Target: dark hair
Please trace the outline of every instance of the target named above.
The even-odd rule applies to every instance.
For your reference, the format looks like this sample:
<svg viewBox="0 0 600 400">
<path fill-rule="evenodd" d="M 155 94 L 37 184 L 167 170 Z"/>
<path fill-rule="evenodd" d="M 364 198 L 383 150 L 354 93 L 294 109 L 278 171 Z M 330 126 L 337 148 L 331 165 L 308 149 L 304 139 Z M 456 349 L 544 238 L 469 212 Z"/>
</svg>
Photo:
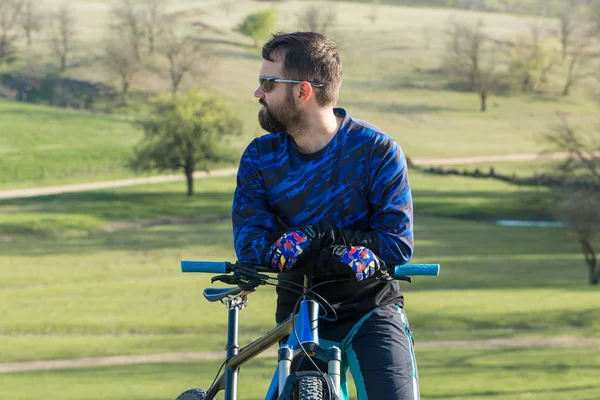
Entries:
<svg viewBox="0 0 600 400">
<path fill-rule="evenodd" d="M 330 39 L 321 34 L 313 32 L 296 32 L 292 33 L 276 33 L 262 48 L 262 58 L 269 61 L 274 62 L 276 57 L 282 61 L 284 78 L 311 81 L 323 83 L 324 87 L 315 89 L 317 103 L 322 106 L 335 105 L 338 99 L 342 76 L 341 56 L 337 44 Z"/>
</svg>

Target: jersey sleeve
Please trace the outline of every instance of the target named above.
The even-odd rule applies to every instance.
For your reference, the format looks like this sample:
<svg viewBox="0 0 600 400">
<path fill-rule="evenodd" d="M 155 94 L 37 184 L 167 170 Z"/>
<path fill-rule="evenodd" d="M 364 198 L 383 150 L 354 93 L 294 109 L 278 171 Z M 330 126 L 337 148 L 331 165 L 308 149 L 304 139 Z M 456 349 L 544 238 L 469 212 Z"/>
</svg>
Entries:
<svg viewBox="0 0 600 400">
<path fill-rule="evenodd" d="M 405 156 L 401 149 L 393 139 L 389 138 L 380 142 L 374 146 L 370 162 L 370 192 L 369 201 L 373 211 L 369 223 L 371 232 L 376 234 L 379 240 L 373 241 L 375 248 L 371 248 L 382 260 L 388 263 L 399 264 L 407 263 L 412 257 L 414 244 L 413 231 L 413 208 L 412 197 L 408 179 L 408 168 Z"/>
<path fill-rule="evenodd" d="M 237 183 L 232 206 L 232 216 L 235 251 L 239 261 L 260 264 L 264 264 L 264 254 L 271 244 L 280 234 L 276 216 L 269 205 L 263 180 L 259 168 L 259 157 L 258 144 L 255 139 L 247 148 L 241 158 L 237 176 Z"/>
</svg>

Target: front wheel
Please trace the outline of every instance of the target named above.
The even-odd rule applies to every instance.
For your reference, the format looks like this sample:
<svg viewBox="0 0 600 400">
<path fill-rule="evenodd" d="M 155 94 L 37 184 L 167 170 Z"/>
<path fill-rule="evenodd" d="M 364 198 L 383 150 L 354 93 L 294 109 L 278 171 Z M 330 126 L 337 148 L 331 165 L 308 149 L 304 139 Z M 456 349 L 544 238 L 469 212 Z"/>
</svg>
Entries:
<svg viewBox="0 0 600 400">
<path fill-rule="evenodd" d="M 202 389 L 199 389 L 196 388 L 188 390 L 180 395 L 178 396 L 176 400 L 205 400 L 206 396 L 206 391 Z"/>
<path fill-rule="evenodd" d="M 323 387 L 323 381 L 316 377 L 306 377 L 300 379 L 298 383 L 298 400 L 324 400 Z"/>
</svg>

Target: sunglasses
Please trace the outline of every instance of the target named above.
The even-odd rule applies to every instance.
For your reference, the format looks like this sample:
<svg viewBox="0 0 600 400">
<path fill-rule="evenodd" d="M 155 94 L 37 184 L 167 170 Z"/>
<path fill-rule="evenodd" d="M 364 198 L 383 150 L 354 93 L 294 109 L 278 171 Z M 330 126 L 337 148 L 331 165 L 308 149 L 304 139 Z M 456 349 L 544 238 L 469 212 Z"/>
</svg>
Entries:
<svg viewBox="0 0 600 400">
<path fill-rule="evenodd" d="M 267 93 L 273 90 L 276 82 L 287 83 L 301 83 L 306 81 L 299 80 L 295 80 L 285 79 L 273 77 L 259 76 L 259 85 L 263 91 L 263 92 Z M 312 87 L 319 88 L 323 88 L 325 84 L 316 82 L 308 82 Z"/>
</svg>

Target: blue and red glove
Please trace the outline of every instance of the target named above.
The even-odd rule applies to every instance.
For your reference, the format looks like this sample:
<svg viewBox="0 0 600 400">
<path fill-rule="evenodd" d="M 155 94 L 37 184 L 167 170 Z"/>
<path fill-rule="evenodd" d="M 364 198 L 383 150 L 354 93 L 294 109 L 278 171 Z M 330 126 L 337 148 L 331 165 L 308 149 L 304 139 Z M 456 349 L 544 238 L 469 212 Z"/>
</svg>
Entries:
<svg viewBox="0 0 600 400">
<path fill-rule="evenodd" d="M 336 246 L 333 253 L 337 257 L 339 261 L 349 266 L 354 273 L 358 281 L 368 278 L 374 275 L 384 264 L 370 249 L 360 246 Z"/>
<path fill-rule="evenodd" d="M 276 240 L 267 253 L 266 258 L 267 265 L 274 269 L 277 269 L 281 272 L 293 268 L 299 257 L 313 244 L 313 239 L 317 236 L 314 230 L 310 225 L 305 227 L 291 230 L 283 234 L 280 238 Z"/>
</svg>

